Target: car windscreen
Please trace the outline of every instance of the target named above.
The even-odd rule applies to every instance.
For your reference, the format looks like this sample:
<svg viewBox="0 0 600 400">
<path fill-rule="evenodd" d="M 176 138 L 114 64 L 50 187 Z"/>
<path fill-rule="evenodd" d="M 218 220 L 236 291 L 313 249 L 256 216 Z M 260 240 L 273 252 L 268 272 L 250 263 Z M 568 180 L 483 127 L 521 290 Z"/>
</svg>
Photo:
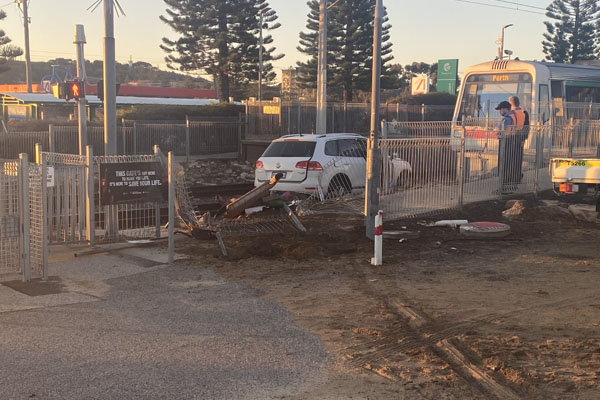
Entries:
<svg viewBox="0 0 600 400">
<path fill-rule="evenodd" d="M 263 157 L 312 157 L 317 142 L 309 141 L 281 141 L 279 142 L 272 142 L 263 155 Z"/>
</svg>

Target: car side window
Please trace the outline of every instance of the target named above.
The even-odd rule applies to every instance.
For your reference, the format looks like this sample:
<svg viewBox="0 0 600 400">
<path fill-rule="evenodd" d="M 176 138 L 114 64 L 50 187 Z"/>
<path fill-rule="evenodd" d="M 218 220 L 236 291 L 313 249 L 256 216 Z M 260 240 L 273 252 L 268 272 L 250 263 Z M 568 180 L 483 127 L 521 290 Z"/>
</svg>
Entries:
<svg viewBox="0 0 600 400">
<path fill-rule="evenodd" d="M 338 146 L 338 142 L 337 140 L 333 140 L 331 141 L 327 141 L 325 144 L 325 154 L 328 156 L 338 156 L 339 154 Z"/>
<path fill-rule="evenodd" d="M 358 158 L 361 157 L 365 157 L 366 153 L 366 146 L 362 140 L 352 139 L 345 139 L 340 141 L 340 149 L 339 155 L 345 157 L 354 157 Z"/>
</svg>

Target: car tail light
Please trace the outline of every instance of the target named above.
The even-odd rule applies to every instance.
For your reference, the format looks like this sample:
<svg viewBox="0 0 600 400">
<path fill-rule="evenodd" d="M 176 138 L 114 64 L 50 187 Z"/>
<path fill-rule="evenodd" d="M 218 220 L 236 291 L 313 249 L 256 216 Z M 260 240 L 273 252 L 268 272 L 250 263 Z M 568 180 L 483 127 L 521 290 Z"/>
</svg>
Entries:
<svg viewBox="0 0 600 400">
<path fill-rule="evenodd" d="M 559 190 L 560 192 L 573 193 L 578 192 L 578 185 L 569 183 L 562 183 L 561 185 L 560 183 Z"/>
<path fill-rule="evenodd" d="M 260 168 L 264 168 L 264 166 L 263 162 L 259 160 L 260 161 L 256 161 L 255 166 L 258 170 Z"/>
<path fill-rule="evenodd" d="M 310 171 L 319 171 L 324 170 L 322 166 L 319 162 L 315 161 L 301 161 L 296 164 L 295 168 L 302 169 L 307 169 Z"/>
</svg>

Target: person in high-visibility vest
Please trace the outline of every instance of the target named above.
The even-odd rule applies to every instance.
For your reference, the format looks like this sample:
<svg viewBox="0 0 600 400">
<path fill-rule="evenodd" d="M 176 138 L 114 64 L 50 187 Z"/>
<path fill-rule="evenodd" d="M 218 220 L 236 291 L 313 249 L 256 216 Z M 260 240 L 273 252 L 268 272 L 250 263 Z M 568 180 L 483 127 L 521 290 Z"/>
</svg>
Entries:
<svg viewBox="0 0 600 400">
<path fill-rule="evenodd" d="M 529 125 L 529 118 L 528 113 L 520 108 L 520 102 L 517 96 L 512 96 L 508 101 L 501 102 L 496 108 L 503 117 L 499 129 L 503 134 L 501 137 L 504 142 L 499 153 L 499 169 L 502 162 L 502 190 L 503 194 L 509 194 L 515 192 L 522 179 L 523 143 L 528 134 L 528 128 L 524 126 Z"/>
</svg>

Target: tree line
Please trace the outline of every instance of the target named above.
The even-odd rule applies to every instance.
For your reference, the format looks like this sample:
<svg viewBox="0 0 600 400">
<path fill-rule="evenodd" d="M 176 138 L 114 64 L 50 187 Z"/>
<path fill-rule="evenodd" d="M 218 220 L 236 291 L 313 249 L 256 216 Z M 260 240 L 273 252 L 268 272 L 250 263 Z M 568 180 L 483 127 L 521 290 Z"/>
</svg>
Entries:
<svg viewBox="0 0 600 400">
<path fill-rule="evenodd" d="M 163 0 L 167 7 L 160 19 L 175 31 L 176 38 L 164 38 L 160 47 L 166 54 L 168 68 L 186 73 L 202 73 L 214 77 L 220 100 L 226 102 L 231 97 L 242 98 L 255 93 L 259 64 L 259 33 L 263 32 L 263 81 L 267 86 L 276 79 L 273 62 L 283 57 L 273 45 L 273 38 L 270 32 L 280 27 L 277 14 L 269 5 L 268 0 Z M 371 82 L 374 0 L 328 0 L 328 66 L 328 93 L 339 100 L 353 101 L 362 93 L 370 91 Z M 543 36 L 542 49 L 546 60 L 561 63 L 573 63 L 600 58 L 600 0 L 553 0 L 546 9 L 546 32 Z M 393 63 L 390 20 L 385 16 L 383 25 L 382 50 L 382 89 L 402 93 L 408 91 L 411 77 L 420 73 L 430 73 L 434 84 L 438 65 L 415 62 L 404 66 Z M 307 0 L 308 10 L 306 28 L 300 33 L 298 51 L 308 58 L 297 63 L 299 87 L 306 89 L 316 88 L 318 41 L 319 0 Z M 10 44 L 10 38 L 0 29 L 0 72 L 6 72 L 7 62 L 22 54 L 22 50 Z M 0 9 L 0 22 L 7 16 Z M 260 27 L 261 15 L 263 23 Z"/>
</svg>

